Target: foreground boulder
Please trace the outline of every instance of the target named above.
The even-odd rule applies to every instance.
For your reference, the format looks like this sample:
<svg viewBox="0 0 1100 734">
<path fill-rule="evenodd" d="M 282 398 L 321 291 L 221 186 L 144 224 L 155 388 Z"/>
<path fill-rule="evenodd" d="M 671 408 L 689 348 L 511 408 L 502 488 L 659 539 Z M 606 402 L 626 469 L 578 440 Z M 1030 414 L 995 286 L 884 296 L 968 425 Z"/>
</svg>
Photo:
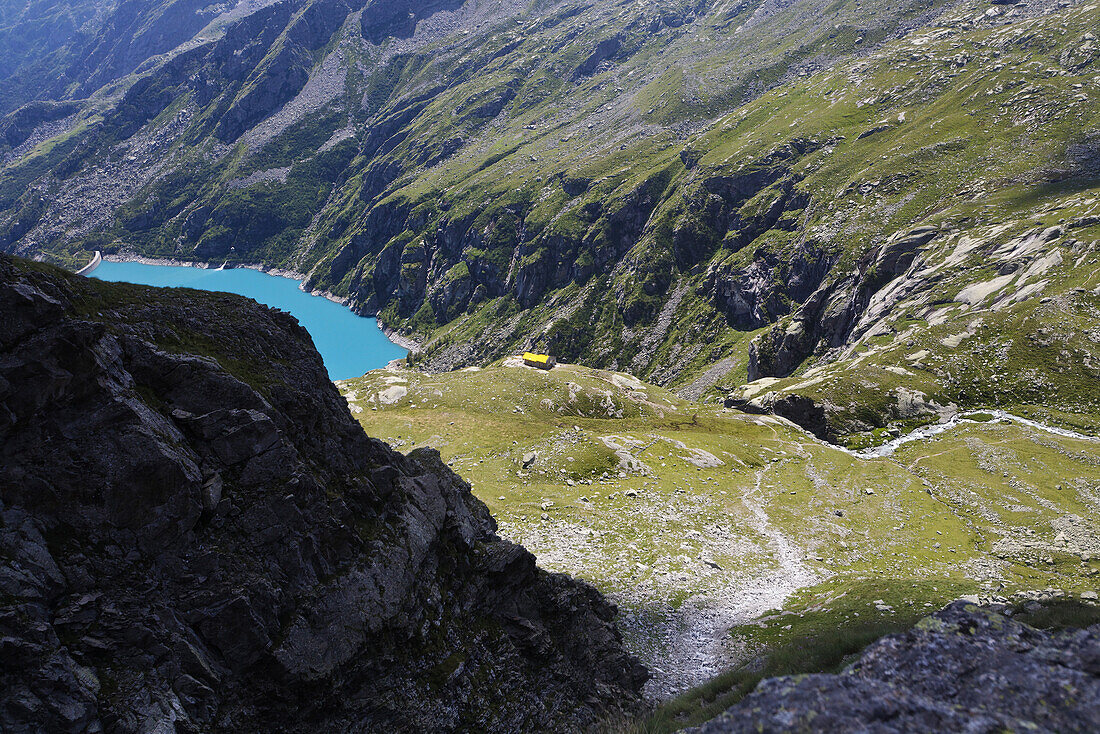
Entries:
<svg viewBox="0 0 1100 734">
<path fill-rule="evenodd" d="M 234 296 L 111 284 L 74 277 L 53 269 L 0 255 L 0 680 L 0 731 L 494 731 L 575 730 L 636 703 L 647 672 L 621 646 L 613 607 L 587 584 L 539 570 L 527 550 L 496 537 L 494 521 L 466 484 L 427 449 L 403 456 L 365 435 L 331 382 L 307 334 L 291 316 Z"/>
<path fill-rule="evenodd" d="M 1042 631 L 1012 619 L 1005 612 L 957 602 L 905 633 L 886 637 L 866 649 L 860 660 L 839 674 L 783 677 L 763 681 L 751 695 L 716 719 L 694 731 L 704 734 L 752 732 L 962 732 L 979 733 L 1036 731 L 1040 732 L 1100 732 L 1100 624 L 1087 629 L 1056 632 Z"/>
</svg>

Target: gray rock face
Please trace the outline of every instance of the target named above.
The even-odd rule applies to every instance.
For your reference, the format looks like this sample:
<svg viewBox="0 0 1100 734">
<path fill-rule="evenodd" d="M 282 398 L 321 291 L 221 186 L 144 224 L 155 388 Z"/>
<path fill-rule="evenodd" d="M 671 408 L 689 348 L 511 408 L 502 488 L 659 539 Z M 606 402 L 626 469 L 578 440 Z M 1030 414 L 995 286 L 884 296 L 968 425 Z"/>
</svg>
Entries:
<svg viewBox="0 0 1100 734">
<path fill-rule="evenodd" d="M 881 244 L 862 257 L 855 271 L 825 280 L 796 311 L 792 323 L 784 327 L 777 326 L 756 338 L 750 346 L 749 381 L 768 376 L 786 377 L 805 359 L 815 352 L 840 346 L 849 340 L 855 327 L 874 295 L 891 280 L 908 269 L 923 247 L 940 234 L 934 227 L 919 227 L 894 240 Z"/>
<path fill-rule="evenodd" d="M 1002 732 L 1007 731 L 1100 732 L 1100 626 L 1064 632 L 1041 631 L 1014 620 L 995 609 L 984 609 L 960 601 L 922 622 L 909 632 L 884 638 L 866 650 L 860 660 L 840 674 L 777 678 L 763 681 L 754 693 L 719 717 L 694 731 L 702 734 L 745 732 Z"/>
<path fill-rule="evenodd" d="M 738 409 L 748 413 L 761 414 L 771 413 L 785 418 L 799 425 L 823 440 L 832 441 L 838 438 L 829 423 L 826 410 L 808 397 L 794 394 L 778 396 L 774 393 L 770 393 L 762 398 L 747 400 L 728 395 L 724 402 L 725 407 Z"/>
<path fill-rule="evenodd" d="M 498 538 L 486 506 L 428 449 L 403 456 L 365 436 L 327 376 L 307 334 L 290 316 L 233 296 L 166 291 L 91 281 L 3 256 L 0 260 L 0 658 L 0 731 L 517 731 L 584 728 L 606 713 L 635 704 L 647 672 L 622 649 L 612 607 L 589 585 L 540 571 L 528 551 Z"/>
</svg>

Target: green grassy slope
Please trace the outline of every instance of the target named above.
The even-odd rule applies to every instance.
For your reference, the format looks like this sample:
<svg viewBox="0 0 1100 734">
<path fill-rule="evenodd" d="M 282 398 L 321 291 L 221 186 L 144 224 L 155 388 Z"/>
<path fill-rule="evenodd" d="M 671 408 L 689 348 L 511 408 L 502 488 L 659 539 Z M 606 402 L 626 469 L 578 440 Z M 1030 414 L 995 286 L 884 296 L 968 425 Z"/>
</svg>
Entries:
<svg viewBox="0 0 1100 734">
<path fill-rule="evenodd" d="M 572 143 L 568 125 L 533 140 L 516 136 L 517 148 L 494 144 L 502 159 L 465 152 L 402 189 L 394 200 L 443 229 L 475 211 L 477 227 L 495 234 L 519 210 L 526 240 L 464 249 L 459 259 L 477 269 L 507 267 L 521 297 L 489 298 L 438 331 L 433 325 L 456 315 L 432 300 L 433 271 L 454 272 L 440 243 L 403 232 L 390 246 L 402 249 L 398 295 L 382 308 L 383 317 L 421 332 L 429 358 L 443 365 L 495 357 L 502 347 L 530 343 L 593 366 L 617 367 L 671 386 L 685 388 L 725 360 L 717 380 L 703 380 L 701 388 L 735 386 L 751 374 L 749 339 L 777 320 L 782 331 L 801 317 L 800 308 L 813 290 L 856 301 L 849 318 L 858 322 L 870 298 L 900 273 L 874 271 L 874 254 L 899 234 L 923 226 L 940 232 L 921 258 L 941 269 L 908 284 L 920 296 L 907 305 L 891 301 L 859 330 L 812 334 L 791 359 L 795 367 L 816 353 L 827 361 L 839 355 L 831 347 L 862 351 L 912 327 L 905 341 L 930 342 L 930 325 L 961 330 L 979 302 L 927 321 L 936 304 L 951 302 L 967 285 L 995 278 L 1000 269 L 1018 267 L 1020 274 L 1000 295 L 1023 294 L 1017 303 L 1001 303 L 1005 320 L 1026 318 L 1042 296 L 1065 294 L 1088 308 L 1087 297 L 1069 296 L 1073 288 L 1097 286 L 1081 276 L 1097 237 L 1095 141 L 1085 132 L 1096 126 L 1096 42 L 1087 39 L 1098 12 L 1088 6 L 1003 25 L 1000 19 L 969 7 L 861 59 L 786 82 L 685 143 L 654 146 L 645 138 L 605 155 Z M 1054 244 L 1029 253 L 991 253 L 1014 239 L 1061 222 L 1066 224 Z M 622 231 L 630 215 L 645 221 L 623 256 L 607 233 Z M 983 380 L 981 396 L 948 389 L 948 397 L 972 406 L 999 389 Z M 762 342 L 757 373 L 786 372 L 786 364 L 768 364 L 768 343 Z M 589 183 L 579 196 L 565 190 L 573 178 Z M 1030 266 L 1060 248 L 1062 262 Z M 532 304 L 523 301 L 524 285 L 534 293 L 549 283 Z M 367 260 L 363 265 L 364 280 L 378 269 Z M 629 129 L 625 118 L 613 122 L 611 130 Z M 966 257 L 950 257 L 962 241 Z M 1033 328 L 1057 326 L 1040 317 Z"/>
<path fill-rule="evenodd" d="M 892 457 L 866 460 L 824 444 L 782 420 L 692 403 L 626 375 L 565 364 L 548 373 L 519 366 L 513 358 L 483 369 L 429 375 L 409 370 L 382 370 L 339 384 L 364 429 L 402 449 L 435 447 L 492 510 L 504 534 L 533 550 L 542 566 L 582 576 L 614 596 L 626 614 L 623 624 L 634 646 L 657 671 L 654 691 L 678 691 L 750 656 L 765 630 L 820 618 L 899 624 L 963 593 L 1002 594 L 1053 587 L 1074 595 L 1098 587 L 1100 531 L 1095 522 L 1100 484 L 1097 443 L 1065 438 L 1011 423 L 969 423 L 925 441 L 904 444 Z M 735 628 L 733 645 L 720 644 L 727 626 Z"/>
</svg>

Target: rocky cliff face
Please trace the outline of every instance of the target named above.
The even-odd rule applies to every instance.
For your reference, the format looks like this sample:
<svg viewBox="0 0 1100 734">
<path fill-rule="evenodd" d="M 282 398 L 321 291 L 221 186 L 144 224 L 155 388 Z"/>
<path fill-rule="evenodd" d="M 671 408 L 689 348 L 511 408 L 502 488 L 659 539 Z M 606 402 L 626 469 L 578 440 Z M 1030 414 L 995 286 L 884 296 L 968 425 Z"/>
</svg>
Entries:
<svg viewBox="0 0 1100 734">
<path fill-rule="evenodd" d="M 866 650 L 859 661 L 840 674 L 767 679 L 748 697 L 720 717 L 693 731 L 703 734 L 743 732 L 836 732 L 841 731 L 902 732 L 954 731 L 981 732 L 1022 731 L 1092 732 L 1100 730 L 1100 626 L 1063 632 L 1042 631 L 1012 619 L 1001 610 L 981 608 L 960 601 L 918 624 L 912 631 L 882 639 Z"/>
<path fill-rule="evenodd" d="M 576 730 L 609 711 L 633 705 L 647 673 L 621 646 L 612 606 L 587 584 L 540 571 L 528 551 L 496 537 L 494 521 L 462 480 L 427 449 L 403 456 L 363 434 L 328 377 L 306 333 L 290 316 L 233 296 L 103 284 L 6 257 L 0 260 L 0 650 L 0 727 L 5 731 L 319 731 Z"/>
<path fill-rule="evenodd" d="M 835 349 L 865 334 L 857 331 L 858 322 L 866 313 L 872 299 L 890 282 L 905 274 L 923 248 L 940 234 L 936 227 L 921 227 L 895 236 L 864 255 L 853 272 L 837 274 L 829 282 L 821 284 L 822 277 L 818 279 L 819 287 L 806 297 L 788 325 L 774 327 L 751 344 L 747 379 L 752 380 L 767 376 L 787 376 L 816 350 Z"/>
</svg>

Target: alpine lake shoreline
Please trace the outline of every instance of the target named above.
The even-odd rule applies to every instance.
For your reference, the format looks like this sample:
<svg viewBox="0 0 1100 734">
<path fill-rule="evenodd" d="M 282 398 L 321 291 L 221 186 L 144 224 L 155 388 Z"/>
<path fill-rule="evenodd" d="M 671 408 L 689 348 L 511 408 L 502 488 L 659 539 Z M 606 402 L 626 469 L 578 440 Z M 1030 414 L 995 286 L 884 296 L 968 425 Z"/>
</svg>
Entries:
<svg viewBox="0 0 1100 734">
<path fill-rule="evenodd" d="M 409 353 L 415 353 L 421 346 L 417 341 L 399 333 L 396 329 L 386 324 L 378 313 L 363 313 L 352 308 L 350 299 L 335 294 L 325 289 L 307 288 L 308 274 L 285 268 L 267 266 L 261 263 L 225 264 L 218 266 L 210 262 L 158 257 L 148 257 L 132 253 L 102 255 L 98 250 L 95 255 L 101 259 L 97 262 L 95 256 L 89 265 L 81 269 L 78 274 L 94 277 L 93 273 L 104 263 L 122 264 L 133 263 L 144 265 L 166 267 L 181 267 L 212 271 L 227 270 L 249 270 L 273 276 L 296 281 L 298 290 L 309 296 L 319 297 L 343 307 L 356 316 L 363 318 L 374 319 L 379 329 L 388 341 Z M 390 364 L 405 361 L 405 356 L 389 360 Z"/>
</svg>

